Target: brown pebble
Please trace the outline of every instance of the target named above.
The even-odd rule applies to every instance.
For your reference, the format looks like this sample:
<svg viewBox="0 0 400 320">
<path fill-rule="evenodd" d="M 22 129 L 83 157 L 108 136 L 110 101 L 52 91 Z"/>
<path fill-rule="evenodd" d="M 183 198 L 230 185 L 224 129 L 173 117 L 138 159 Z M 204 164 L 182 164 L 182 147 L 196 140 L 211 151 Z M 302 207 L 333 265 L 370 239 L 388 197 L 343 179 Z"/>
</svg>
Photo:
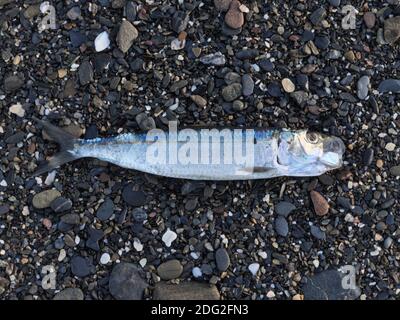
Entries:
<svg viewBox="0 0 400 320">
<path fill-rule="evenodd" d="M 207 100 L 202 97 L 199 95 L 193 95 L 192 94 L 191 99 L 197 106 L 201 107 L 205 107 L 207 103 Z"/>
<path fill-rule="evenodd" d="M 347 60 L 351 62 L 355 62 L 356 61 L 356 57 L 354 52 L 351 50 L 347 51 L 344 55 L 344 56 Z"/>
<path fill-rule="evenodd" d="M 376 20 L 375 14 L 372 12 L 366 12 L 363 17 L 366 27 L 370 29 L 374 27 Z"/>
<path fill-rule="evenodd" d="M 238 29 L 242 27 L 244 23 L 244 17 L 243 12 L 240 11 L 240 2 L 237 0 L 233 0 L 230 5 L 229 9 L 225 16 L 225 22 L 227 26 L 233 29 Z"/>
<path fill-rule="evenodd" d="M 224 12 L 228 10 L 232 1 L 233 0 L 214 0 L 214 5 L 216 9 L 220 11 L 224 11 Z"/>
<path fill-rule="evenodd" d="M 47 230 L 50 230 L 52 226 L 52 223 L 50 219 L 46 218 L 45 217 L 42 221 L 43 226 L 46 227 Z"/>
<path fill-rule="evenodd" d="M 329 211 L 329 205 L 327 201 L 321 194 L 314 190 L 310 192 L 311 199 L 313 203 L 315 212 L 318 216 L 325 216 Z"/>
<path fill-rule="evenodd" d="M 379 159 L 376 161 L 376 165 L 378 168 L 382 168 L 384 164 L 383 160 Z"/>
<path fill-rule="evenodd" d="M 293 82 L 288 78 L 283 78 L 281 82 L 283 88 L 285 92 L 290 93 L 295 91 L 295 86 Z"/>
</svg>

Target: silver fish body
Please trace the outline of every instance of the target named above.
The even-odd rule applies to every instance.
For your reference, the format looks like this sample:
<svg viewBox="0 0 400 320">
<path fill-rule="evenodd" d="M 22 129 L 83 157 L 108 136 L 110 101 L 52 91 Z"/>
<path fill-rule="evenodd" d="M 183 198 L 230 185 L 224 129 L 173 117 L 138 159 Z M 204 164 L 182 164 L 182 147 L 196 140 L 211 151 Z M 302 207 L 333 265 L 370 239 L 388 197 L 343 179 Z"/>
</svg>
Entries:
<svg viewBox="0 0 400 320">
<path fill-rule="evenodd" d="M 222 135 L 220 130 L 208 130 L 207 134 L 203 136 L 203 129 L 193 130 L 181 137 L 182 130 L 177 135 L 160 132 L 152 135 L 146 134 L 125 134 L 110 138 L 100 138 L 88 140 L 76 139 L 57 156 L 45 167 L 37 171 L 38 175 L 62 164 L 79 158 L 92 157 L 123 167 L 162 176 L 195 180 L 235 180 L 264 179 L 282 176 L 318 176 L 329 170 L 339 168 L 342 164 L 342 156 L 345 150 L 344 145 L 340 138 L 327 136 L 317 133 L 310 133 L 305 130 L 295 131 L 260 129 L 254 130 L 234 129 L 227 129 Z M 53 130 L 53 135 L 61 134 L 62 130 L 43 122 L 47 132 Z M 58 138 L 59 142 L 62 147 L 63 140 Z"/>
</svg>

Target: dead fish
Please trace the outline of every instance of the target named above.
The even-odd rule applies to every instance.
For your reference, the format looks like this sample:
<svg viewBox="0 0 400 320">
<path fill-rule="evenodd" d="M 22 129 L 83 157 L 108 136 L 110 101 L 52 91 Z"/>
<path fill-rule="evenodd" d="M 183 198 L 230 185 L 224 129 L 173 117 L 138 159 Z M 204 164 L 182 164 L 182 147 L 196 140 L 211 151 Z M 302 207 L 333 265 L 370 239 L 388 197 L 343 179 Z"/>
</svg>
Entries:
<svg viewBox="0 0 400 320">
<path fill-rule="evenodd" d="M 60 145 L 61 151 L 52 158 L 35 172 L 34 176 L 50 171 L 64 164 L 80 158 L 95 158 L 112 163 L 119 166 L 161 176 L 197 180 L 237 180 L 264 179 L 282 176 L 317 176 L 342 166 L 345 146 L 340 138 L 303 130 L 263 129 L 230 129 L 187 129 L 177 130 L 175 126 L 171 125 L 167 133 L 157 128 L 147 133 L 136 133 L 124 134 L 109 138 L 83 139 L 77 139 L 63 130 L 47 122 L 34 118 L 43 128 L 50 137 Z"/>
</svg>

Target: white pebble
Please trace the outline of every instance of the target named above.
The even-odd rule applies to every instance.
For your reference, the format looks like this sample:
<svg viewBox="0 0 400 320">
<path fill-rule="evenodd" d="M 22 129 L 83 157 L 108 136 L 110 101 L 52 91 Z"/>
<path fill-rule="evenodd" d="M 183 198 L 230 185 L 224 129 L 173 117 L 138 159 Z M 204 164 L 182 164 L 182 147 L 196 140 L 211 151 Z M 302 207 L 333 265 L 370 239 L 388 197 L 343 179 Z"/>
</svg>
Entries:
<svg viewBox="0 0 400 320">
<path fill-rule="evenodd" d="M 3 179 L 0 183 L 0 186 L 5 187 L 7 187 L 8 184 L 7 184 L 6 180 Z"/>
<path fill-rule="evenodd" d="M 248 268 L 251 273 L 255 276 L 257 273 L 260 267 L 260 264 L 258 263 L 253 263 L 249 265 Z"/>
<path fill-rule="evenodd" d="M 267 257 L 267 253 L 264 251 L 259 251 L 258 254 L 261 258 L 266 259 Z"/>
<path fill-rule="evenodd" d="M 164 242 L 167 247 L 170 247 L 173 241 L 177 238 L 177 234 L 176 233 L 172 231 L 168 228 L 167 230 L 162 237 L 162 241 Z"/>
<path fill-rule="evenodd" d="M 64 260 L 66 256 L 66 252 L 65 249 L 61 249 L 58 257 L 58 261 L 60 262 Z"/>
<path fill-rule="evenodd" d="M 22 215 L 24 216 L 28 216 L 30 213 L 29 208 L 28 206 L 24 206 L 22 210 Z"/>
<path fill-rule="evenodd" d="M 275 297 L 275 293 L 271 290 L 269 291 L 268 291 L 267 296 L 269 299 L 270 297 L 270 299 Z"/>
<path fill-rule="evenodd" d="M 174 50 L 180 50 L 184 48 L 185 46 L 186 41 L 184 40 L 182 41 L 176 38 L 171 41 L 171 49 Z"/>
<path fill-rule="evenodd" d="M 387 143 L 385 147 L 386 150 L 389 151 L 394 151 L 396 147 L 396 146 L 395 144 L 390 142 L 391 143 Z"/>
<path fill-rule="evenodd" d="M 107 253 L 103 253 L 100 259 L 100 263 L 104 265 L 109 263 L 111 259 L 110 255 Z"/>
<path fill-rule="evenodd" d="M 192 273 L 195 278 L 198 278 L 202 276 L 202 272 L 200 268 L 199 267 L 195 267 L 192 269 Z"/>
<path fill-rule="evenodd" d="M 25 113 L 25 110 L 20 103 L 18 103 L 13 105 L 9 108 L 9 112 L 18 116 L 19 117 L 24 117 Z"/>
<path fill-rule="evenodd" d="M 193 259 L 197 260 L 199 257 L 199 255 L 195 252 L 191 252 L 190 254 Z"/>
<path fill-rule="evenodd" d="M 54 170 L 50 172 L 47 176 L 44 183 L 49 186 L 53 184 L 54 180 L 55 180 L 56 172 L 55 170 Z"/>
<path fill-rule="evenodd" d="M 108 33 L 105 31 L 104 31 L 97 36 L 94 42 L 96 52 L 100 52 L 108 48 L 110 44 L 110 41 Z"/>
<path fill-rule="evenodd" d="M 143 244 L 141 244 L 140 240 L 136 239 L 135 238 L 133 245 L 136 250 L 137 251 L 139 252 L 143 250 Z"/>
<path fill-rule="evenodd" d="M 142 268 L 147 264 L 147 259 L 146 258 L 142 258 L 139 262 L 139 264 L 140 264 Z"/>
</svg>

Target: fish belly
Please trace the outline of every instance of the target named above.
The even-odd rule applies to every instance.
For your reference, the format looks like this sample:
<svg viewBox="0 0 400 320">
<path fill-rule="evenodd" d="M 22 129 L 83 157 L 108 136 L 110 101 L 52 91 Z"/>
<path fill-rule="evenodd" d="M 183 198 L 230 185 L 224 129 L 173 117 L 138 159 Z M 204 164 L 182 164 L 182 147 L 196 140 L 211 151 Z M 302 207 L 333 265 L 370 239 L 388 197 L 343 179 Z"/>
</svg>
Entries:
<svg viewBox="0 0 400 320">
<path fill-rule="evenodd" d="M 178 142 L 170 141 L 156 145 L 140 139 L 136 139 L 129 141 L 111 141 L 107 143 L 91 144 L 81 146 L 79 152 L 86 157 L 92 157 L 115 164 L 122 167 L 162 176 L 195 180 L 239 180 L 272 178 L 280 175 L 275 163 L 277 148 L 276 143 L 272 140 L 259 140 L 253 143 L 252 147 L 243 144 L 235 145 L 226 145 L 215 142 L 202 143 L 198 142 Z"/>
</svg>

